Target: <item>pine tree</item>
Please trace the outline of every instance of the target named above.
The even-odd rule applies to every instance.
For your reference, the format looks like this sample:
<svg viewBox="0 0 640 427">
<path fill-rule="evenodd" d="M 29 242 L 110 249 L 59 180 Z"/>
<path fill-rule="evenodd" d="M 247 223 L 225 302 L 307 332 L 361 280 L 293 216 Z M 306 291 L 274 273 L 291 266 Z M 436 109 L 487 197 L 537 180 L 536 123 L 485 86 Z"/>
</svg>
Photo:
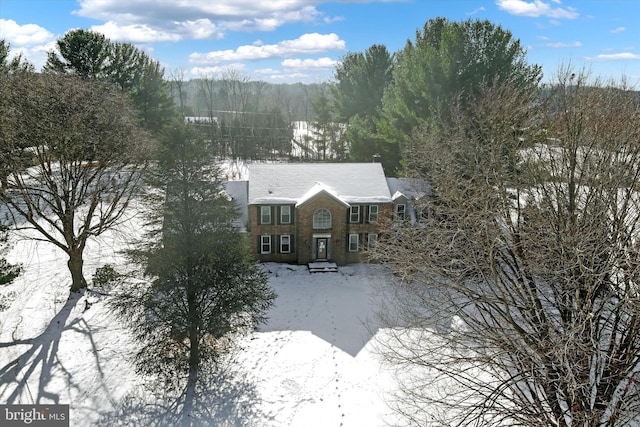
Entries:
<svg viewBox="0 0 640 427">
<path fill-rule="evenodd" d="M 132 321 L 134 332 L 143 345 L 136 356 L 136 365 L 139 373 L 162 381 L 162 389 L 173 393 L 176 421 L 190 426 L 198 414 L 197 405 L 203 379 L 215 372 L 221 357 L 233 345 L 233 337 L 252 330 L 258 324 L 263 322 L 276 294 L 268 287 L 266 277 L 251 259 L 245 236 L 232 226 L 237 213 L 224 190 L 220 170 L 207 155 L 210 147 L 189 127 L 178 122 L 168 130 L 159 158 L 158 168 L 150 178 L 156 208 L 150 215 L 151 234 L 146 238 L 146 246 L 132 252 L 132 256 L 144 269 L 144 273 L 150 280 L 149 285 L 132 290 L 119 297 L 116 306 Z"/>
</svg>

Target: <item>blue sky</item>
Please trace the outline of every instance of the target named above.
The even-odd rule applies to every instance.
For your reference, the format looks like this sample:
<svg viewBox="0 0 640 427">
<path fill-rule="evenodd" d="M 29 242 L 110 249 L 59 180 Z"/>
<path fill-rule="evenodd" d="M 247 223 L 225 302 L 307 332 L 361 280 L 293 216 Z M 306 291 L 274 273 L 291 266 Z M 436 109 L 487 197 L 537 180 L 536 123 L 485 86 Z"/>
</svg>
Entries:
<svg viewBox="0 0 640 427">
<path fill-rule="evenodd" d="M 115 41 L 131 42 L 148 53 L 165 67 L 165 76 L 180 73 L 186 78 L 220 76 L 232 70 L 253 79 L 277 83 L 314 83 L 332 80 L 335 65 L 347 52 L 360 52 L 375 44 L 384 44 L 391 53 L 401 49 L 430 18 L 444 16 L 451 20 L 486 19 L 510 31 L 526 48 L 528 61 L 543 66 L 544 80 L 552 80 L 560 65 L 570 63 L 575 68 L 587 67 L 594 75 L 616 79 L 626 76 L 633 85 L 640 83 L 640 27 L 636 23 L 640 10 L 640 2 L 633 0 L 255 0 L 0 0 L 0 37 L 9 42 L 14 52 L 19 52 L 39 69 L 46 59 L 46 52 L 55 48 L 55 41 L 71 29 L 82 28 L 98 31 Z"/>
</svg>

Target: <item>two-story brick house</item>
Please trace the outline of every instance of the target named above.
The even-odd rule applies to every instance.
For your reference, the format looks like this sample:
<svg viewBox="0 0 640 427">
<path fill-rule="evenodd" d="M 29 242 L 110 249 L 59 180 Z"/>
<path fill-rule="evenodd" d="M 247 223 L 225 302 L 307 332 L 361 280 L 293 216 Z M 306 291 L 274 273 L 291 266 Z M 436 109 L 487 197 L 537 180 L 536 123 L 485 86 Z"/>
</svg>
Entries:
<svg viewBox="0 0 640 427">
<path fill-rule="evenodd" d="M 257 164 L 249 166 L 248 200 L 248 230 L 257 259 L 261 261 L 286 262 L 302 264 L 318 261 L 330 261 L 342 265 L 361 261 L 364 250 L 376 242 L 380 232 L 380 219 L 392 217 L 393 204 L 386 178 L 380 163 L 319 163 L 311 164 L 299 163 L 295 164 Z"/>
</svg>

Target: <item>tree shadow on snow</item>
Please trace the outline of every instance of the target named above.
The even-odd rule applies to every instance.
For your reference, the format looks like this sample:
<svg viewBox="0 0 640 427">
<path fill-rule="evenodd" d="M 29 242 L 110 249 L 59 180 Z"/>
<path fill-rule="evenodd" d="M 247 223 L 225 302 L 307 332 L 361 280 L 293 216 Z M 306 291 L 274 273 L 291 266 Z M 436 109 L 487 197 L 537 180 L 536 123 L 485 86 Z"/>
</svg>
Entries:
<svg viewBox="0 0 640 427">
<path fill-rule="evenodd" d="M 71 313 L 81 299 L 83 295 L 79 293 L 72 293 L 64 305 L 41 334 L 36 337 L 29 339 L 16 340 L 8 343 L 0 343 L 0 348 L 27 344 L 32 346 L 0 369 L 0 394 L 5 402 L 10 404 L 21 403 L 26 404 L 59 403 L 60 398 L 59 394 L 48 391 L 47 386 L 51 380 L 56 368 L 61 368 L 65 374 L 68 387 L 76 387 L 71 376 L 60 363 L 57 356 L 61 338 L 64 331 L 74 328 L 81 319 L 77 319 L 66 325 Z M 39 375 L 38 388 L 33 391 L 29 385 L 30 380 Z"/>
<path fill-rule="evenodd" d="M 260 409 L 260 398 L 254 384 L 240 373 L 230 368 L 217 373 L 207 380 L 206 384 L 201 384 L 190 418 L 190 424 L 184 424 L 182 405 L 176 403 L 176 397 L 169 396 L 161 391 L 153 392 L 147 391 L 142 387 L 124 397 L 121 401 L 112 411 L 103 413 L 95 425 L 103 427 L 139 425 L 153 427 L 176 426 L 180 425 L 225 427 L 226 426 L 243 427 L 264 425 L 264 420 L 268 417 Z"/>
</svg>

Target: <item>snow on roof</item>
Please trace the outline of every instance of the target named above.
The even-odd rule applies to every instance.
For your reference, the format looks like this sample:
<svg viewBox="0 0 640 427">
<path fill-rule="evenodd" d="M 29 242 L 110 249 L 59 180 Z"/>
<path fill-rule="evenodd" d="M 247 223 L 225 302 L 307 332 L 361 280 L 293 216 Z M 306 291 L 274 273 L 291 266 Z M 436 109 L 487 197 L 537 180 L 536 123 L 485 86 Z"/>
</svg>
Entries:
<svg viewBox="0 0 640 427">
<path fill-rule="evenodd" d="M 350 205 L 338 196 L 337 192 L 332 188 L 327 186 L 321 182 L 317 182 L 314 186 L 297 201 L 296 206 L 297 207 L 303 204 L 317 195 L 321 193 L 326 193 L 348 207 Z"/>
<path fill-rule="evenodd" d="M 393 194 L 392 199 L 394 201 L 399 198 L 402 197 L 406 197 L 402 192 L 398 191 L 397 191 Z"/>
<path fill-rule="evenodd" d="M 238 220 L 241 230 L 248 221 L 248 207 L 246 203 L 247 197 L 247 181 L 226 181 L 224 185 L 225 192 L 229 195 L 231 199 L 239 210 L 240 214 L 240 218 Z"/>
<path fill-rule="evenodd" d="M 391 196 L 381 164 L 374 163 L 290 163 L 288 164 L 254 164 L 249 166 L 249 204 L 295 204 L 305 197 L 309 197 L 309 192 L 320 191 L 317 187 L 320 182 L 325 191 L 347 204 L 358 203 L 386 203 L 391 201 Z"/>
</svg>

